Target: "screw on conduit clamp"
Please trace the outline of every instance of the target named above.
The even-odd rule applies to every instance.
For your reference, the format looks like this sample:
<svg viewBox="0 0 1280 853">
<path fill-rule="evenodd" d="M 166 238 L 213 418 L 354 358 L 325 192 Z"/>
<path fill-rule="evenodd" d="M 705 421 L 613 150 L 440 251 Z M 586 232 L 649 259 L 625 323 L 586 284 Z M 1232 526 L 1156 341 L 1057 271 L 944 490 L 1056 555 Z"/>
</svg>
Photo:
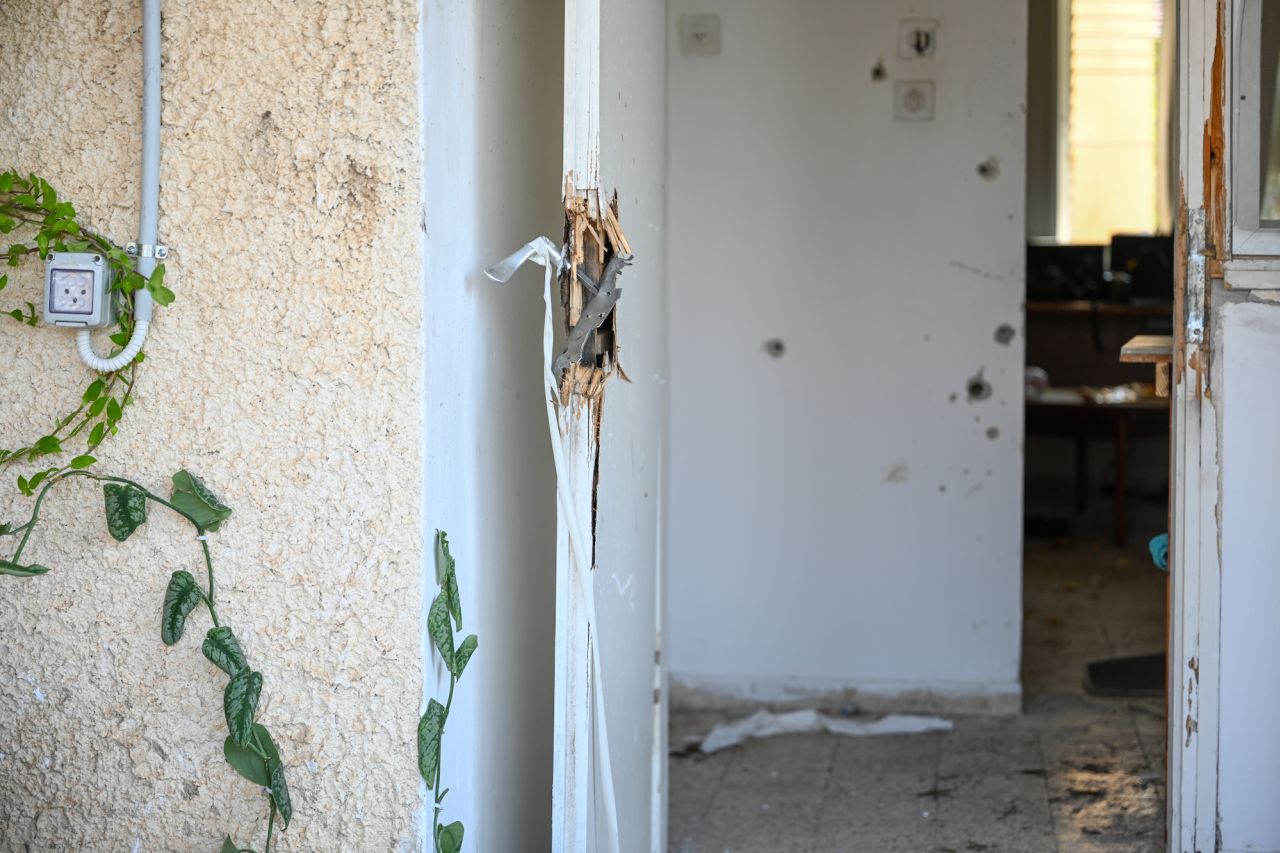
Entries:
<svg viewBox="0 0 1280 853">
<path fill-rule="evenodd" d="M 168 257 L 169 251 L 168 247 L 162 244 L 140 244 L 136 242 L 129 242 L 126 247 L 126 254 L 131 257 L 154 258 L 158 260 L 164 260 Z"/>
</svg>

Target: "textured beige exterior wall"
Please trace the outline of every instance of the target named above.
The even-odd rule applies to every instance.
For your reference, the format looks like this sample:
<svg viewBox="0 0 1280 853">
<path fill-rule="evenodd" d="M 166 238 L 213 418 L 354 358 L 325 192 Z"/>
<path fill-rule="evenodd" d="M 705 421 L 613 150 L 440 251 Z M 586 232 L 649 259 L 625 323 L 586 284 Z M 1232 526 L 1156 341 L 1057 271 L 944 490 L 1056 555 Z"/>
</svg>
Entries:
<svg viewBox="0 0 1280 853">
<path fill-rule="evenodd" d="M 203 477 L 236 513 L 211 543 L 220 575 L 219 610 L 266 678 L 259 718 L 276 733 L 290 776 L 296 816 L 277 849 L 297 851 L 412 850 L 419 799 L 413 742 L 422 678 L 419 653 L 421 360 L 416 4 L 410 0 L 221 0 L 166 2 L 161 239 L 177 251 L 167 277 L 179 300 L 159 313 L 123 433 L 100 448 L 98 471 L 132 475 L 159 490 L 182 465 Z M 199 569 L 199 552 L 187 529 L 160 513 L 128 543 L 118 545 L 105 533 L 99 490 L 80 482 L 57 490 L 28 556 L 55 569 L 45 577 L 0 583 L 0 850 L 215 851 L 224 831 L 261 850 L 266 800 L 223 762 L 222 678 L 198 651 L 207 616 L 173 649 L 159 643 L 159 610 L 167 577 L 175 568 Z M 136 3 L 117 0 L 5 0 L 0 3 L 0 160 L 47 175 L 98 228 L 124 243 L 136 230 L 140 15 Z M 19 328 L 0 323 L 0 447 L 40 433 L 72 403 L 88 378 L 63 330 Z M 16 494 L 13 468 L 0 473 L 0 521 L 24 518 L 31 501 Z M 39 293 L 35 267 L 0 296 L 3 308 Z"/>
</svg>

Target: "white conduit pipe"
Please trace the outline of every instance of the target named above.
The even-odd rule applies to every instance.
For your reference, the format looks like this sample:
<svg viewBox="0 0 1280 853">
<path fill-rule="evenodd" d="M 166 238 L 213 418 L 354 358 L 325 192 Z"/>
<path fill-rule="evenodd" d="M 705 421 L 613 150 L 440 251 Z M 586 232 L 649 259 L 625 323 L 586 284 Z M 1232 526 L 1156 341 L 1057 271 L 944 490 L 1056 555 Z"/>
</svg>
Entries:
<svg viewBox="0 0 1280 853">
<path fill-rule="evenodd" d="M 485 269 L 486 276 L 504 284 L 524 262 L 532 261 L 544 267 L 544 294 L 543 369 L 548 423 L 554 465 L 557 477 L 557 497 L 561 514 L 567 525 L 574 558 L 574 574 L 578 590 L 586 605 L 592 659 L 594 695 L 594 717 L 599 741 L 600 771 L 604 787 L 604 808 L 610 853 L 619 853 L 619 837 L 617 803 L 608 731 L 593 581 L 589 580 L 592 562 L 586 539 L 579 525 L 557 413 L 559 390 L 552 372 L 554 335 L 552 315 L 552 274 L 558 272 L 562 261 L 560 250 L 548 237 L 538 237 L 501 262 Z"/>
<path fill-rule="evenodd" d="M 159 183 L 161 90 L 160 0 L 142 0 L 143 62 L 142 132 L 139 247 L 136 270 L 148 279 L 155 268 L 154 247 L 157 242 Z M 98 372 L 112 372 L 127 366 L 142 349 L 153 314 L 153 299 L 151 293 L 144 288 L 134 294 L 134 330 L 123 351 L 111 358 L 104 358 L 94 352 L 90 330 L 80 330 L 77 334 L 77 352 L 87 366 Z"/>
</svg>

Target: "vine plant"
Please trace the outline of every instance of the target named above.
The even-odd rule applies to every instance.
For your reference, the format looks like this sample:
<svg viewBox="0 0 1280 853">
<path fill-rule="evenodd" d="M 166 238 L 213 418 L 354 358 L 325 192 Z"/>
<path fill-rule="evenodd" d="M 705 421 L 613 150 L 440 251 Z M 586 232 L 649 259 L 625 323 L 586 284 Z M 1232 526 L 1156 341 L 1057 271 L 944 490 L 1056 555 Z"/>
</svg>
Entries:
<svg viewBox="0 0 1280 853">
<path fill-rule="evenodd" d="M 462 847 L 465 826 L 459 821 L 441 826 L 442 803 L 449 789 L 441 789 L 441 744 L 445 725 L 451 710 L 456 686 L 466 666 L 477 647 L 477 636 L 472 633 L 455 646 L 454 629 L 462 631 L 462 615 L 454 559 L 450 553 L 447 534 L 437 529 L 435 541 L 435 570 L 440 593 L 433 600 L 428 612 L 428 632 L 434 646 L 449 674 L 449 688 L 445 705 L 432 698 L 420 720 L 418 730 L 418 757 L 420 774 L 434 794 L 434 810 L 432 836 L 434 853 L 458 853 Z"/>
<path fill-rule="evenodd" d="M 232 628 L 220 621 L 216 600 L 215 574 L 207 534 L 218 530 L 232 512 L 197 478 L 184 469 L 174 474 L 171 494 L 167 499 L 128 479 L 69 468 L 44 477 L 29 519 L 21 525 L 0 524 L 0 536 L 20 537 L 11 558 L 0 560 L 0 575 L 31 578 L 50 571 L 43 565 L 23 562 L 23 556 L 41 516 L 45 500 L 54 486 L 75 478 L 86 478 L 102 484 L 108 533 L 119 542 L 125 541 L 146 522 L 148 503 L 161 505 L 185 519 L 195 530 L 203 555 L 206 583 L 203 589 L 193 574 L 185 570 L 174 571 L 168 581 L 161 612 L 161 641 L 170 647 L 181 640 L 192 611 L 203 603 L 212 623 L 201 646 L 204 656 L 228 677 L 223 696 L 224 715 L 230 733 L 224 741 L 224 758 L 239 774 L 266 789 L 269 810 L 265 851 L 270 852 L 277 814 L 286 829 L 293 812 L 280 753 L 267 728 L 255 720 L 262 688 L 262 674 L 251 668 Z M 220 853 L 254 853 L 236 845 L 228 835 Z"/>
<path fill-rule="evenodd" d="M 49 493 L 56 485 L 79 477 L 102 483 L 108 533 L 122 543 L 147 521 L 147 504 L 161 505 L 191 523 L 201 547 L 206 577 L 204 589 L 189 570 L 175 570 L 169 578 L 161 611 L 161 641 L 170 647 L 181 640 L 192 611 L 203 603 L 212 623 L 201 646 L 204 656 L 227 676 L 222 705 L 229 733 L 223 744 L 224 759 L 241 775 L 265 789 L 268 807 L 265 853 L 271 849 L 277 815 L 286 829 L 293 812 L 281 756 L 269 730 L 255 720 L 264 678 L 251 668 L 232 628 L 221 622 L 217 608 L 215 574 L 207 534 L 217 531 L 232 512 L 200 480 L 185 470 L 176 472 L 168 499 L 129 479 L 89 472 L 96 459 L 86 452 L 61 465 L 16 478 L 19 491 L 35 498 L 29 520 L 19 525 L 0 523 L 0 539 L 14 536 L 18 541 L 11 558 L 0 557 L 0 576 L 31 578 L 47 573 L 47 566 L 22 561 Z M 50 252 L 100 252 L 112 274 L 119 328 L 109 336 L 118 353 L 134 335 L 134 296 L 145 288 L 158 306 L 170 305 L 176 297 L 164 283 L 165 267 L 159 263 L 148 277 L 136 271 L 128 253 L 105 237 L 79 224 L 75 208 L 42 177 L 10 170 L 0 171 L 0 235 L 9 235 L 7 249 L 0 243 L 0 258 L 15 268 L 33 254 L 45 261 Z M 145 357 L 142 353 L 119 370 L 96 375 L 83 392 L 74 410 L 58 419 L 51 432 L 12 450 L 0 449 L 0 467 L 63 453 L 65 442 L 83 434 L 90 452 L 117 431 L 125 408 L 131 402 L 137 369 Z M 38 324 L 37 305 L 29 301 L 2 314 L 31 328 Z M 226 836 L 219 853 L 254 853 Z M 0 273 L 0 293 L 8 287 L 9 275 Z"/>
<path fill-rule="evenodd" d="M 109 337 L 117 352 L 127 344 L 134 329 L 134 297 L 142 289 L 149 291 L 157 305 L 166 306 L 174 301 L 174 293 L 164 284 L 165 266 L 159 263 L 149 277 L 137 272 L 128 253 L 104 236 L 80 224 L 74 205 L 60 196 L 47 180 L 34 174 L 23 175 L 13 169 L 0 171 L 0 236 L 9 241 L 7 246 L 0 244 L 0 259 L 15 268 L 32 255 L 44 260 L 50 252 L 101 252 L 112 274 L 112 288 L 117 294 L 119 328 Z M 73 411 L 58 419 L 49 433 L 24 442 L 14 449 L 0 449 L 0 468 L 17 461 L 30 461 L 62 452 L 65 441 L 84 434 L 89 451 L 117 432 L 125 408 L 131 401 L 138 366 L 145 360 L 141 352 L 136 359 L 117 371 L 97 375 L 86 387 Z M 4 315 L 26 326 L 37 326 L 39 314 L 36 304 L 28 300 L 22 306 L 0 311 Z M 67 467 L 53 467 L 17 481 L 21 491 L 30 496 L 47 477 L 68 471 Z M 94 458 L 83 455 L 76 457 L 82 468 L 90 466 Z M 0 293 L 9 286 L 8 273 L 0 274 Z"/>
</svg>

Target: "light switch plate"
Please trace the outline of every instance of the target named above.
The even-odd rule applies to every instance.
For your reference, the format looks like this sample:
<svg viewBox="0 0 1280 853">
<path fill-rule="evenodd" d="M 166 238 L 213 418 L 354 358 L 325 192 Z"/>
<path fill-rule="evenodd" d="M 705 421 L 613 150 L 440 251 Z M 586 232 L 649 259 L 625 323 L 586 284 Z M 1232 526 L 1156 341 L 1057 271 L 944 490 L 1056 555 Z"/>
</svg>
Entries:
<svg viewBox="0 0 1280 853">
<path fill-rule="evenodd" d="M 938 21 L 934 19 L 903 19 L 899 21 L 898 44 L 898 57 L 907 60 L 932 58 L 936 54 L 937 42 Z"/>
<path fill-rule="evenodd" d="M 935 114 L 935 81 L 924 79 L 900 80 L 894 82 L 894 119 L 901 121 L 933 121 Z"/>
<path fill-rule="evenodd" d="M 685 55 L 702 56 L 712 56 L 719 55 L 721 51 L 721 20 L 719 14 L 683 14 L 679 20 L 681 53 Z"/>
</svg>

